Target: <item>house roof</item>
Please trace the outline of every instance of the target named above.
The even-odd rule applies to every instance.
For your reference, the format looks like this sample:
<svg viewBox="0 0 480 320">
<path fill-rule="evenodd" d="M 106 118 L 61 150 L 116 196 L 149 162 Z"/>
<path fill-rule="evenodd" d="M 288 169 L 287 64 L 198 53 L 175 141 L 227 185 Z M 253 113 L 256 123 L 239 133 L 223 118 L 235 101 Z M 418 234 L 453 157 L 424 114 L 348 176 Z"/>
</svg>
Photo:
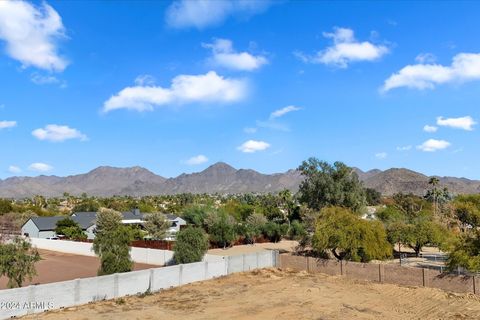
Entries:
<svg viewBox="0 0 480 320">
<path fill-rule="evenodd" d="M 68 216 L 55 216 L 51 217 L 31 217 L 32 222 L 36 225 L 39 231 L 48 231 L 56 229 L 56 223 L 61 220 L 66 218 Z M 83 230 L 85 230 L 94 224 L 97 216 L 97 212 L 75 212 L 69 217 L 74 221 L 78 223 Z M 128 212 L 122 212 L 122 219 L 124 223 L 128 223 L 128 221 L 134 221 L 137 223 L 144 219 L 144 214 L 139 212 L 135 213 L 135 212 L 130 211 Z M 172 214 L 165 214 L 168 220 L 172 221 L 178 219 L 178 217 Z"/>
</svg>

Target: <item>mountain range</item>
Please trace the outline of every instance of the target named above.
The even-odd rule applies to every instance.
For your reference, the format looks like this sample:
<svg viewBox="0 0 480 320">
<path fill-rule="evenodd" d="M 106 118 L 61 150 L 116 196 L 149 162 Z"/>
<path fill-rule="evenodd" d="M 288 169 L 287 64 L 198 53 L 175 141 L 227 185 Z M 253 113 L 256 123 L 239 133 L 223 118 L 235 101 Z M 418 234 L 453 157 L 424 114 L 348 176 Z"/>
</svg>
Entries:
<svg viewBox="0 0 480 320">
<path fill-rule="evenodd" d="M 0 181 L 0 197 L 11 198 L 23 198 L 35 195 L 42 195 L 48 197 L 60 196 L 65 192 L 74 195 L 85 193 L 89 195 L 102 196 L 122 195 L 139 196 L 165 194 L 192 193 L 220 193 L 227 194 L 251 192 L 261 193 L 276 192 L 286 188 L 296 192 L 303 178 L 299 172 L 295 170 L 274 174 L 264 174 L 248 169 L 236 169 L 225 163 L 219 162 L 198 173 L 182 174 L 173 178 L 164 178 L 142 167 L 118 168 L 106 166 L 99 167 L 87 173 L 64 177 L 52 176 L 24 177 L 12 177 Z M 385 195 L 389 195 L 400 192 L 422 195 L 428 187 L 429 177 L 420 173 L 406 169 L 393 168 L 383 171 L 376 169 L 365 172 L 359 169 L 354 168 L 360 179 L 366 187 L 373 188 Z M 480 181 L 470 180 L 465 178 L 439 177 L 441 187 L 448 187 L 452 193 L 480 193 Z"/>
</svg>

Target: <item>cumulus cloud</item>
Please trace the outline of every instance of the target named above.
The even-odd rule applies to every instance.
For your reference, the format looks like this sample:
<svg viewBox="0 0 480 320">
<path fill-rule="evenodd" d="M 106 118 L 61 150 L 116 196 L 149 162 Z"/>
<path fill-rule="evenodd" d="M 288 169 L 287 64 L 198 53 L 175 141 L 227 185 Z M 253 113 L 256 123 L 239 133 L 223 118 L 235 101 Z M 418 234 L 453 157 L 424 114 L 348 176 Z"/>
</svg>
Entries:
<svg viewBox="0 0 480 320">
<path fill-rule="evenodd" d="M 291 105 L 280 109 L 276 110 L 270 114 L 270 118 L 272 119 L 281 117 L 288 113 L 301 110 L 301 109 L 302 108 Z"/>
<path fill-rule="evenodd" d="M 231 40 L 225 39 L 216 39 L 212 44 L 204 43 L 202 47 L 208 48 L 212 50 L 212 56 L 209 60 L 215 65 L 223 67 L 230 69 L 244 71 L 251 71 L 255 70 L 268 63 L 268 61 L 266 57 L 260 55 L 256 56 L 251 54 L 247 52 L 236 52 L 233 48 L 233 44 Z"/>
<path fill-rule="evenodd" d="M 208 162 L 209 159 L 206 156 L 202 155 L 196 155 L 198 156 L 194 156 L 187 160 L 185 163 L 189 165 L 197 165 L 202 164 Z"/>
<path fill-rule="evenodd" d="M 254 153 L 258 151 L 263 151 L 269 148 L 270 144 L 266 142 L 262 141 L 250 140 L 248 140 L 238 147 L 236 148 L 239 150 L 245 153 Z"/>
<path fill-rule="evenodd" d="M 210 26 L 219 25 L 230 16 L 236 15 L 249 16 L 263 12 L 271 5 L 271 1 L 243 0 L 224 1 L 212 0 L 177 0 L 170 5 L 166 12 L 166 21 L 169 26 L 175 28 L 187 28 L 194 27 L 198 29 L 202 29 Z"/>
<path fill-rule="evenodd" d="M 0 121 L 0 130 L 2 129 L 11 128 L 17 126 L 17 122 L 15 121 Z"/>
<path fill-rule="evenodd" d="M 21 172 L 22 172 L 21 168 L 17 166 L 13 165 L 12 165 L 8 167 L 8 171 L 11 173 L 17 174 Z"/>
<path fill-rule="evenodd" d="M 377 159 L 382 160 L 386 159 L 388 155 L 386 152 L 378 152 L 380 153 L 376 153 L 375 156 Z"/>
<path fill-rule="evenodd" d="M 390 51 L 387 46 L 381 45 L 377 45 L 371 42 L 365 41 L 361 42 L 355 39 L 354 32 L 352 29 L 344 28 L 335 28 L 333 33 L 323 33 L 324 37 L 329 38 L 333 40 L 333 45 L 319 52 L 312 56 L 306 55 L 300 52 L 293 53 L 301 60 L 308 63 L 319 63 L 343 68 L 347 68 L 350 63 L 360 61 L 374 61 L 379 59 Z"/>
<path fill-rule="evenodd" d="M 411 145 L 407 145 L 405 146 L 400 146 L 396 148 L 398 152 L 399 151 L 408 151 L 412 149 L 412 146 Z"/>
<path fill-rule="evenodd" d="M 83 141 L 87 140 L 87 136 L 76 129 L 68 127 L 69 126 L 61 125 L 49 124 L 44 128 L 40 128 L 32 131 L 32 135 L 38 139 L 43 140 L 55 142 L 60 142 L 71 139 L 78 139 Z"/>
<path fill-rule="evenodd" d="M 422 144 L 416 147 L 420 150 L 427 152 L 435 152 L 435 151 L 444 149 L 448 148 L 451 144 L 450 142 L 443 140 L 429 139 Z"/>
<path fill-rule="evenodd" d="M 139 111 L 152 111 L 155 106 L 159 106 L 177 103 L 209 102 L 226 103 L 239 101 L 247 95 L 247 84 L 245 80 L 241 79 L 232 79 L 219 76 L 215 71 L 211 71 L 203 75 L 180 75 L 174 78 L 170 87 L 166 88 L 150 85 L 138 85 L 125 88 L 105 102 L 102 111 L 107 112 L 118 109 L 127 109 Z"/>
<path fill-rule="evenodd" d="M 423 128 L 424 131 L 429 133 L 433 133 L 437 131 L 438 129 L 438 127 L 429 125 L 425 125 Z"/>
<path fill-rule="evenodd" d="M 472 127 L 478 123 L 470 116 L 466 116 L 464 117 L 454 118 L 450 118 L 438 117 L 437 120 L 437 125 L 440 126 L 444 126 L 457 129 L 462 129 L 467 131 L 471 131 L 475 128 Z"/>
<path fill-rule="evenodd" d="M 6 42 L 5 50 L 7 54 L 12 58 L 21 62 L 24 67 L 34 66 L 34 67 L 51 71 L 63 71 L 66 67 L 68 63 L 65 59 L 58 54 L 57 40 L 64 37 L 64 27 L 60 16 L 51 6 L 44 2 L 38 7 L 25 1 L 0 1 L 0 39 Z"/>
<path fill-rule="evenodd" d="M 429 63 L 422 63 L 406 66 L 396 73 L 392 74 L 389 78 L 385 80 L 384 84 L 381 90 L 384 92 L 397 88 L 404 87 L 422 90 L 427 89 L 434 89 L 436 85 L 451 83 L 460 83 L 469 81 L 480 80 L 480 53 L 461 53 L 454 56 L 450 66 L 444 66 L 439 64 Z"/>
<path fill-rule="evenodd" d="M 47 172 L 52 170 L 53 168 L 51 165 L 43 163 L 37 162 L 38 163 L 33 163 L 27 168 L 31 171 L 42 172 Z"/>
</svg>

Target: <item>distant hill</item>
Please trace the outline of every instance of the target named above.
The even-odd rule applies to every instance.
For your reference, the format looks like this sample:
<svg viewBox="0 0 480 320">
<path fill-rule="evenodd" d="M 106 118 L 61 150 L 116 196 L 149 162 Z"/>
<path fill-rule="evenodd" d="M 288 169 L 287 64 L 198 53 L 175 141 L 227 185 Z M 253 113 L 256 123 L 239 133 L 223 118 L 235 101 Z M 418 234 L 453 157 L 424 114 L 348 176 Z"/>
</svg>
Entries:
<svg viewBox="0 0 480 320">
<path fill-rule="evenodd" d="M 355 170 L 366 187 L 375 189 L 385 195 L 391 195 L 399 192 L 406 193 L 412 193 L 418 195 L 423 195 L 426 189 L 431 188 L 428 184 L 430 177 L 414 171 L 402 168 L 394 168 L 383 171 L 377 169 L 366 172 L 364 172 L 357 168 Z M 447 177 L 436 177 L 440 180 L 439 187 L 446 187 L 452 192 L 456 194 L 467 193 L 480 193 L 480 181 L 463 178 Z"/>
<path fill-rule="evenodd" d="M 60 196 L 65 192 L 75 195 L 86 193 L 90 195 L 101 196 L 123 195 L 140 196 L 164 194 L 193 193 L 235 193 L 254 192 L 261 193 L 276 192 L 286 188 L 297 192 L 302 177 L 297 170 L 290 170 L 284 173 L 270 174 L 264 174 L 248 169 L 236 169 L 225 163 L 219 162 L 198 173 L 182 174 L 177 177 L 168 179 L 160 176 L 142 167 L 118 168 L 105 166 L 99 167 L 87 173 L 65 177 L 51 176 L 25 177 L 13 177 L 0 181 L 0 197 L 17 198 L 30 197 L 34 195 L 43 195 L 49 197 Z M 423 195 L 428 186 L 429 177 L 411 170 L 394 168 L 383 171 L 377 169 L 365 172 L 359 169 L 353 168 L 366 187 L 373 188 L 385 195 L 391 195 L 398 192 L 411 193 Z M 441 187 L 445 186 L 455 193 L 480 193 L 480 181 L 470 180 L 465 178 L 439 177 Z"/>
</svg>

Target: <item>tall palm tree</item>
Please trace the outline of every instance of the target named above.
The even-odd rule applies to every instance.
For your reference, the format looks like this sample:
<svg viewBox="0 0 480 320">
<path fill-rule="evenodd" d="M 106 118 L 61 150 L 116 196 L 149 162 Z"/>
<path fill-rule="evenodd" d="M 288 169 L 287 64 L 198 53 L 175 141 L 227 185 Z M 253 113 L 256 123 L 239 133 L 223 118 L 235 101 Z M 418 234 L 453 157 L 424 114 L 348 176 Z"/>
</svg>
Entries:
<svg viewBox="0 0 480 320">
<path fill-rule="evenodd" d="M 436 177 L 431 177 L 429 180 L 429 184 L 432 185 L 433 196 L 434 202 L 434 215 L 436 215 L 436 207 L 437 207 L 436 203 L 437 197 L 437 191 L 436 187 L 439 183 L 440 182 L 438 178 Z"/>
</svg>

